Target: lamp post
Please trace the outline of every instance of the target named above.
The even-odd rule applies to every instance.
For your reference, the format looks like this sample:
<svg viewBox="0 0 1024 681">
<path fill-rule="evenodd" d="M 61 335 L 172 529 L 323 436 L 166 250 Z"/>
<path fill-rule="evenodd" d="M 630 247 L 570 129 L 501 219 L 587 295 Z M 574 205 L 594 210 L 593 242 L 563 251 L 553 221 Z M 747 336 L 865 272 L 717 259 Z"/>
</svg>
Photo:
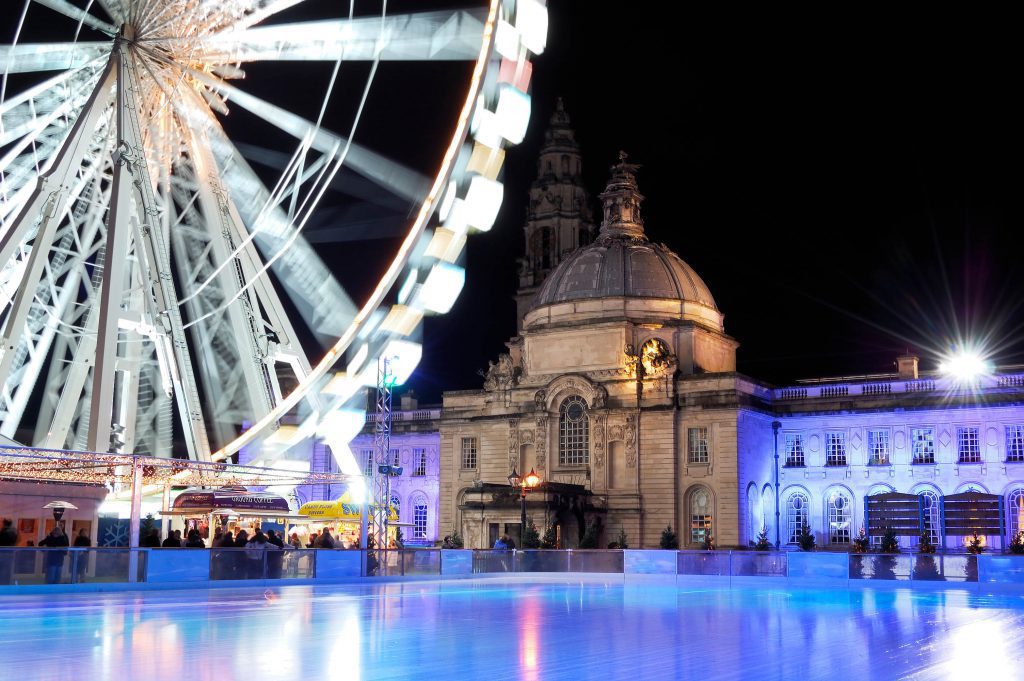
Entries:
<svg viewBox="0 0 1024 681">
<path fill-rule="evenodd" d="M 513 488 L 517 487 L 520 489 L 521 511 L 521 517 L 520 538 L 519 547 L 524 549 L 525 529 L 527 516 L 526 515 L 526 505 L 527 493 L 540 484 L 540 478 L 532 467 L 530 473 L 523 477 L 520 477 L 514 468 L 512 472 L 508 477 L 509 483 Z"/>
<path fill-rule="evenodd" d="M 781 422 L 773 420 L 772 424 L 774 444 L 774 470 L 775 500 L 775 547 L 777 551 L 780 547 L 780 511 L 779 488 L 779 461 L 778 438 L 778 432 L 781 426 Z"/>
</svg>

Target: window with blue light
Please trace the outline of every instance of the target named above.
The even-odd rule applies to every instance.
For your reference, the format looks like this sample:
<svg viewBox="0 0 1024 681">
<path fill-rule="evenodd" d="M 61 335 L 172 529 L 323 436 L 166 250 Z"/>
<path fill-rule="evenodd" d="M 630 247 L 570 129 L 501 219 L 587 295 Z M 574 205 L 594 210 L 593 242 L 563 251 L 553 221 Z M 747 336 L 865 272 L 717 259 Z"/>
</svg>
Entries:
<svg viewBox="0 0 1024 681">
<path fill-rule="evenodd" d="M 957 435 L 959 458 L 959 463 L 981 463 L 979 432 L 979 428 L 975 427 L 959 427 L 957 430 Z"/>
<path fill-rule="evenodd" d="M 1010 425 L 1006 427 L 1006 461 L 1011 462 L 1024 462 L 1024 425 Z"/>
<path fill-rule="evenodd" d="M 915 428 L 911 430 L 912 460 L 912 464 L 935 464 L 935 453 L 934 428 Z"/>
<path fill-rule="evenodd" d="M 801 492 L 794 492 L 788 497 L 786 503 L 786 518 L 788 533 L 788 543 L 794 544 L 798 543 L 802 530 L 803 525 L 808 523 L 809 498 Z"/>
<path fill-rule="evenodd" d="M 413 514 L 413 537 L 416 539 L 424 539 L 427 537 L 428 511 L 427 500 L 424 495 L 420 494 L 414 499 Z"/>
<path fill-rule="evenodd" d="M 845 443 L 845 433 L 841 432 L 827 432 L 825 435 L 826 457 L 826 466 L 847 466 L 847 461 Z"/>
<path fill-rule="evenodd" d="M 374 464 L 373 457 L 373 449 L 365 449 L 361 451 L 364 464 L 363 467 L 363 474 L 367 477 L 372 477 Z"/>
<path fill-rule="evenodd" d="M 889 465 L 890 461 L 890 442 L 889 431 L 884 429 L 874 429 L 868 431 L 868 453 L 869 457 L 868 462 L 869 465 Z"/>
<path fill-rule="evenodd" d="M 413 451 L 413 458 L 415 466 L 412 475 L 415 476 L 426 476 L 426 449 L 422 448 L 415 448 Z"/>
<path fill-rule="evenodd" d="M 785 437 L 786 458 L 785 463 L 785 467 L 801 467 L 805 466 L 804 450 L 803 448 L 802 435 L 798 433 L 787 433 Z"/>
<path fill-rule="evenodd" d="M 852 500 L 848 494 L 840 490 L 833 490 L 826 498 L 829 534 L 828 538 L 829 544 L 850 544 L 852 536 Z"/>
</svg>

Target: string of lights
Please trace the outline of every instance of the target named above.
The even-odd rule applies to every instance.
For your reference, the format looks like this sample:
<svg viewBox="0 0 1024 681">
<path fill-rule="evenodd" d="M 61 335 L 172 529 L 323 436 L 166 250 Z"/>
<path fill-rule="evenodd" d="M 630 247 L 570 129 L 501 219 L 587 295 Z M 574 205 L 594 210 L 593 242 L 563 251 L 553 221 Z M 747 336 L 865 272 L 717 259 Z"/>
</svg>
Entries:
<svg viewBox="0 0 1024 681">
<path fill-rule="evenodd" d="M 352 476 L 341 473 L 326 473 L 254 467 L 227 463 L 219 463 L 116 454 L 40 449 L 24 447 L 0 447 L 0 479 L 9 480 L 103 485 L 111 489 L 131 485 L 133 467 L 137 462 L 141 464 L 144 484 L 198 487 L 240 486 L 290 486 L 338 484 L 347 482 Z"/>
</svg>

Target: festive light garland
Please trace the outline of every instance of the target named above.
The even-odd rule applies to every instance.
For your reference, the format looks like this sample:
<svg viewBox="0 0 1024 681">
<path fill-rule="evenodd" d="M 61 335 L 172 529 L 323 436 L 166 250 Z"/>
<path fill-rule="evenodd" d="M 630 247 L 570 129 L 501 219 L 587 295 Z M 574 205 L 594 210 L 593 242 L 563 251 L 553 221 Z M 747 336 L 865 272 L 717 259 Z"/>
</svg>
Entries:
<svg viewBox="0 0 1024 681">
<path fill-rule="evenodd" d="M 192 487 L 249 486 L 293 486 L 336 484 L 347 482 L 352 476 L 339 473 L 326 473 L 264 468 L 231 464 L 140 456 L 14 447 L 0 447 L 0 479 L 45 483 L 50 482 L 102 485 L 112 489 L 118 486 L 131 486 L 133 469 L 137 462 L 141 464 L 143 481 L 146 485 L 167 485 Z"/>
</svg>

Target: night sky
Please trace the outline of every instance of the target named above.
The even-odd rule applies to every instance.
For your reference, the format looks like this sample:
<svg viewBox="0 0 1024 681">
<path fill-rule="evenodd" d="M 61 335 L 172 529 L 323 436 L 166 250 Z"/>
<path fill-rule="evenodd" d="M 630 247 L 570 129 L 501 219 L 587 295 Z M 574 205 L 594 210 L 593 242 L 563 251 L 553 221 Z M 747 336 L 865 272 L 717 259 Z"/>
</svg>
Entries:
<svg viewBox="0 0 1024 681">
<path fill-rule="evenodd" d="M 647 234 L 672 248 L 705 279 L 725 317 L 726 331 L 740 342 L 739 371 L 768 382 L 785 383 L 799 378 L 889 372 L 897 355 L 908 350 L 920 354 L 926 371 L 960 338 L 983 339 L 995 363 L 1024 363 L 1020 323 L 1024 276 L 1020 271 L 1022 162 L 1021 60 L 1011 22 L 993 17 L 849 13 L 845 8 L 706 15 L 675 3 L 608 3 L 550 0 L 549 48 L 534 64 L 534 114 L 527 140 L 506 156 L 506 201 L 495 228 L 468 241 L 466 289 L 450 315 L 427 320 L 424 362 L 411 384 L 424 401 L 439 402 L 441 390 L 481 387 L 477 371 L 496 358 L 515 329 L 516 258 L 523 253 L 524 210 L 544 129 L 558 95 L 563 96 L 581 144 L 587 188 L 597 197 L 620 148 L 642 167 L 639 176 Z M 464 95 L 468 65 L 388 63 L 381 66 L 356 139 L 429 175 L 435 167 Z M 315 118 L 330 64 L 250 64 L 242 87 L 302 115 Z M 391 238 L 333 243 L 309 229 L 316 247 L 358 302 L 369 292 L 397 242 L 405 217 L 398 213 Z M 368 64 L 345 64 L 341 78 L 348 94 L 332 101 L 324 121 L 332 130 L 348 131 Z M 237 142 L 274 147 L 274 130 L 236 108 L 223 123 Z M 33 4 L 23 40 L 66 36 L 75 26 Z M 335 0 L 310 0 L 276 18 L 276 22 L 339 15 Z M 346 208 L 346 198 L 336 193 L 325 198 L 319 225 L 338 226 L 332 211 Z M 391 0 L 389 13 L 425 8 L 416 0 Z M 373 14 L 374 2 L 356 2 L 358 14 Z M 12 35 L 14 15 L 0 18 Z"/>
<path fill-rule="evenodd" d="M 524 207 L 545 125 L 558 95 L 563 96 L 581 143 L 586 184 L 596 197 L 620 148 L 644 166 L 639 175 L 648 236 L 671 247 L 705 279 L 725 316 L 726 331 L 740 342 L 738 370 L 767 382 L 786 383 L 800 378 L 889 372 L 897 355 L 909 350 L 922 356 L 922 370 L 935 369 L 938 356 L 962 338 L 983 339 L 997 365 L 1024 362 L 1020 323 L 1024 275 L 1020 270 L 1022 154 L 1019 51 L 994 19 L 974 27 L 970 17 L 777 13 L 702 15 L 665 3 L 636 3 L 638 8 L 607 11 L 604 4 L 552 0 L 548 51 L 536 61 L 533 91 L 535 114 L 528 140 L 508 154 L 506 203 L 495 229 L 468 242 L 468 287 L 451 315 L 427 323 L 426 358 L 413 385 L 435 400 L 439 390 L 480 387 L 475 371 L 504 350 L 503 342 L 514 333 L 515 259 L 522 252 Z"/>
</svg>

